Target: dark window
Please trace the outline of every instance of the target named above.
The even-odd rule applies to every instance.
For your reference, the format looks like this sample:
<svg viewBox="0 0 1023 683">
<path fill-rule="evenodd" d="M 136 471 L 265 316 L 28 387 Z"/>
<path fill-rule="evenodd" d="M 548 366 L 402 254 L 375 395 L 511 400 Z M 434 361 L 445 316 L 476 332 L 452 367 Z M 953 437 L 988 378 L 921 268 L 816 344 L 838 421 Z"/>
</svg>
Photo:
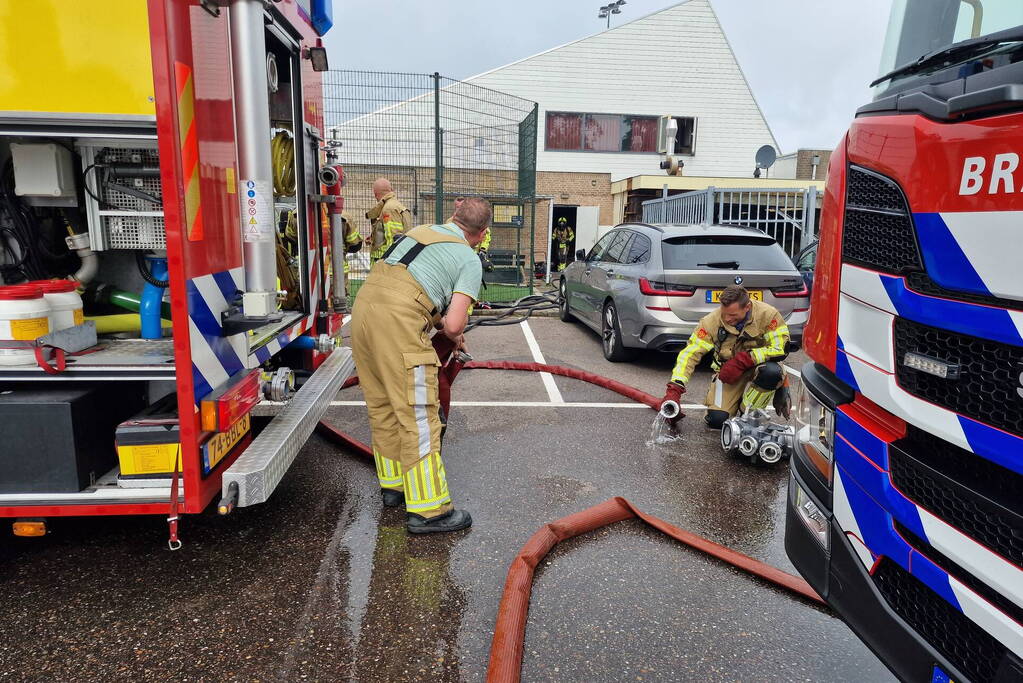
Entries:
<svg viewBox="0 0 1023 683">
<path fill-rule="evenodd" d="M 792 271 L 794 267 L 791 260 L 774 240 L 766 236 L 702 236 L 698 237 L 671 237 L 662 241 L 662 255 L 665 270 L 745 270 Z"/>
<path fill-rule="evenodd" d="M 661 119 L 654 116 L 584 113 L 548 112 L 546 116 L 546 150 L 645 153 L 657 153 L 659 145 L 659 127 Z M 695 131 L 695 119 L 688 117 L 678 117 L 677 154 L 692 154 Z"/>
<path fill-rule="evenodd" d="M 650 239 L 644 235 L 637 233 L 630 245 L 626 262 L 632 264 L 646 263 L 649 259 L 652 245 Z"/>
<path fill-rule="evenodd" d="M 691 117 L 673 117 L 678 126 L 676 137 L 676 143 L 675 154 L 693 155 L 694 151 L 696 120 Z"/>
<path fill-rule="evenodd" d="M 553 150 L 581 150 L 583 114 L 560 113 L 548 113 L 546 121 L 546 149 Z"/>
<path fill-rule="evenodd" d="M 623 262 L 623 254 L 626 253 L 626 248 L 630 238 L 633 233 L 627 230 L 619 230 L 612 233 L 614 238 L 602 256 L 600 260 L 606 263 L 619 263 Z"/>
<path fill-rule="evenodd" d="M 614 236 L 614 233 L 608 233 L 601 238 L 591 250 L 586 260 L 589 261 L 599 261 L 601 258 L 604 252 L 610 244 Z"/>
<path fill-rule="evenodd" d="M 817 252 L 816 246 L 807 250 L 801 255 L 797 264 L 797 269 L 801 271 L 810 271 L 814 270 Z"/>
</svg>

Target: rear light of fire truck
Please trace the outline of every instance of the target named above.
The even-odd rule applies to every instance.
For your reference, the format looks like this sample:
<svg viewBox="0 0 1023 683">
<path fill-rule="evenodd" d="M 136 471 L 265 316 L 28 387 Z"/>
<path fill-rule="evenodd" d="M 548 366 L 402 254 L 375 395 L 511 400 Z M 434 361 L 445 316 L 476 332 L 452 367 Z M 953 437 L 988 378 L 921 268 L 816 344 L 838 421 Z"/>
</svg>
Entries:
<svg viewBox="0 0 1023 683">
<path fill-rule="evenodd" d="M 38 537 L 45 536 L 47 532 L 45 520 L 36 520 L 18 520 L 14 521 L 12 526 L 14 535 L 21 537 Z"/>
<path fill-rule="evenodd" d="M 834 412 L 817 399 L 805 384 L 801 384 L 797 397 L 796 410 L 796 418 L 799 428 L 796 435 L 797 447 L 806 457 L 810 464 L 822 474 L 825 481 L 830 485 L 833 478 Z"/>
<path fill-rule="evenodd" d="M 200 417 L 202 430 L 210 432 L 222 432 L 227 430 L 239 419 L 250 411 L 260 400 L 260 370 L 255 370 L 239 372 L 226 387 L 211 394 L 200 402 Z"/>
</svg>

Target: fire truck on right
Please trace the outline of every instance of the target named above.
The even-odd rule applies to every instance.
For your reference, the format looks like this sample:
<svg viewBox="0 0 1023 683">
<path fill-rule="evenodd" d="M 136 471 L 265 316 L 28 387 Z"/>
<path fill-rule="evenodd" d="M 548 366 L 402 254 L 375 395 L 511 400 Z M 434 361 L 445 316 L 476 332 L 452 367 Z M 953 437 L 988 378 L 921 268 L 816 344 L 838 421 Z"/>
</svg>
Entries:
<svg viewBox="0 0 1023 683">
<path fill-rule="evenodd" d="M 1023 681 L 1023 166 L 1023 3 L 1018 0 L 895 0 L 873 101 L 862 107 L 831 160 L 823 207 L 811 316 L 803 337 L 807 355 L 798 402 L 798 443 L 792 459 L 785 544 L 795 567 L 895 674 L 907 681 Z"/>
</svg>

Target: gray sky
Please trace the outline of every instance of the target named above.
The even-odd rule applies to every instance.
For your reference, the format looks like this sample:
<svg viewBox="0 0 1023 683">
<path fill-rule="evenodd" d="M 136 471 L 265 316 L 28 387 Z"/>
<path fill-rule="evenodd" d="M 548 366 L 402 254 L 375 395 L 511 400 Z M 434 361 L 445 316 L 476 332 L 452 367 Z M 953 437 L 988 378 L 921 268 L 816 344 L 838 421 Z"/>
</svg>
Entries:
<svg viewBox="0 0 1023 683">
<path fill-rule="evenodd" d="M 802 147 L 834 148 L 857 107 L 871 99 L 867 84 L 876 76 L 891 0 L 710 0 L 782 151 L 786 153 Z M 510 2 L 471 0 L 377 0 L 371 4 L 342 0 L 334 4 L 335 27 L 326 37 L 332 68 L 382 71 L 435 72 L 455 79 L 467 77 L 603 30 L 604 22 L 596 17 L 603 0 L 514 0 Z M 677 3 L 670 0 L 628 0 L 621 15 L 613 17 L 612 27 Z"/>
</svg>

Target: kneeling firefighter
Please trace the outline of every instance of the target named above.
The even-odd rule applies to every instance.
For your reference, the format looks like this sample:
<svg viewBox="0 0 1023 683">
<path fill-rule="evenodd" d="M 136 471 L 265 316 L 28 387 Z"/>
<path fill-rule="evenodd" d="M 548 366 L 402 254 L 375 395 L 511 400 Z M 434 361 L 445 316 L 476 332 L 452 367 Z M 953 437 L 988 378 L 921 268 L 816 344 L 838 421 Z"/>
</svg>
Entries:
<svg viewBox="0 0 1023 683">
<path fill-rule="evenodd" d="M 712 369 L 716 372 L 704 402 L 708 409 L 704 419 L 710 428 L 720 429 L 725 420 L 749 409 L 763 409 L 773 402 L 778 414 L 788 418 L 790 408 L 783 367 L 779 363 L 785 358 L 789 332 L 783 316 L 773 306 L 752 299 L 745 288 L 736 285 L 727 287 L 720 296 L 720 307 L 704 317 L 678 356 L 662 403 L 670 401 L 678 403 L 697 364 L 707 352 L 714 351 Z M 672 424 L 682 417 L 681 413 L 671 420 Z"/>
<path fill-rule="evenodd" d="M 451 532 L 471 525 L 470 513 L 453 508 L 441 455 L 441 422 L 438 409 L 438 357 L 429 337 L 434 327 L 458 350 L 465 350 L 464 332 L 468 319 L 467 311 L 478 295 L 482 276 L 480 261 L 473 249 L 486 236 L 491 215 L 490 203 L 481 199 L 467 198 L 447 224 L 418 226 L 392 245 L 371 270 L 356 297 L 352 313 L 352 349 L 369 416 L 374 456 L 385 507 L 405 504 L 409 533 Z"/>
</svg>

